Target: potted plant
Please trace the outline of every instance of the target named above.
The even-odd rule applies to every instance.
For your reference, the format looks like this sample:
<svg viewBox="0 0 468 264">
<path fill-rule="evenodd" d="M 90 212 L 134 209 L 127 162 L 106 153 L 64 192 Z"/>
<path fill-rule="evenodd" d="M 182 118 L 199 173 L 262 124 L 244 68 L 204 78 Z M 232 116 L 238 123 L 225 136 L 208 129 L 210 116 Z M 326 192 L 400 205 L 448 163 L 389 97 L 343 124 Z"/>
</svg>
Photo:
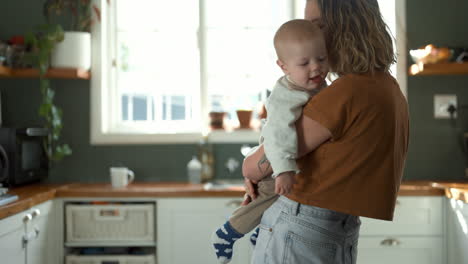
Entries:
<svg viewBox="0 0 468 264">
<path fill-rule="evenodd" d="M 62 123 L 62 110 L 53 103 L 55 91 L 51 88 L 49 80 L 46 79 L 46 74 L 49 67 L 49 61 L 50 55 L 55 45 L 63 40 L 64 34 L 62 27 L 60 25 L 44 24 L 46 25 L 39 26 L 37 32 L 33 33 L 31 32 L 26 34 L 25 39 L 26 44 L 30 46 L 31 51 L 25 55 L 25 60 L 39 70 L 40 89 L 42 97 L 42 102 L 39 108 L 39 115 L 45 119 L 45 127 L 49 130 L 49 135 L 44 143 L 44 147 L 50 161 L 52 162 L 61 160 L 64 157 L 73 153 L 67 144 L 59 144 L 58 141 L 59 140 L 63 124 Z"/>
<path fill-rule="evenodd" d="M 239 129 L 249 129 L 253 128 L 251 126 L 252 112 L 253 112 L 252 110 L 244 109 L 238 109 L 240 110 L 236 110 L 236 112 L 239 122 Z"/>
<path fill-rule="evenodd" d="M 100 10 L 88 0 L 47 0 L 44 5 L 44 14 L 48 22 L 51 23 L 52 18 L 62 16 L 69 18 L 69 25 L 70 31 L 65 31 L 64 40 L 56 46 L 51 55 L 51 67 L 68 68 L 79 68 L 89 70 L 91 66 L 91 39 L 90 28 L 94 21 L 93 14 L 94 13 L 97 19 L 100 20 Z"/>
</svg>

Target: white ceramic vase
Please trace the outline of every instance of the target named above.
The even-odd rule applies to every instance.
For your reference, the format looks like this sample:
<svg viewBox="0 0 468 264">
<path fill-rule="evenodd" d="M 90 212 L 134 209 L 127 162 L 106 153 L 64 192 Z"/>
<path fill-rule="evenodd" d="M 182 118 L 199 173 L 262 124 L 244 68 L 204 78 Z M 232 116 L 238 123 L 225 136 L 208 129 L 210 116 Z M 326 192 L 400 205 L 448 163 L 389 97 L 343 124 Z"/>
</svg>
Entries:
<svg viewBox="0 0 468 264">
<path fill-rule="evenodd" d="M 91 34 L 88 32 L 64 32 L 64 40 L 56 45 L 51 55 L 51 67 L 58 68 L 78 68 L 86 70 L 89 70 L 91 66 Z"/>
</svg>

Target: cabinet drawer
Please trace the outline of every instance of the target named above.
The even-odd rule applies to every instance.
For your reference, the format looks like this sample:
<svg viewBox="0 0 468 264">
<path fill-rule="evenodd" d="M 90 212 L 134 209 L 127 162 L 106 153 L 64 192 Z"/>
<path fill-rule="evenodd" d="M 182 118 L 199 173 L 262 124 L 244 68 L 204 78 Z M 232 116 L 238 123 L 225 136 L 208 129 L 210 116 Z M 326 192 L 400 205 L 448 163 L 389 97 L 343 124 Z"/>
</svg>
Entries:
<svg viewBox="0 0 468 264">
<path fill-rule="evenodd" d="M 410 237 L 387 236 L 383 237 L 363 237 L 359 238 L 357 263 L 362 264 L 373 264 L 377 263 L 382 264 L 392 264 L 396 263 L 403 264 L 440 264 L 445 263 L 443 250 L 444 246 L 443 238 L 439 237 Z"/>
<path fill-rule="evenodd" d="M 444 223 L 443 218 L 444 202 L 443 197 L 408 197 L 406 196 L 398 198 L 393 221 L 385 221 L 362 217 L 361 218 L 362 223 L 360 232 L 361 236 L 372 235 L 443 235 L 444 231 L 443 224 Z"/>
<path fill-rule="evenodd" d="M 131 204 L 127 205 L 66 205 L 66 242 L 74 243 L 75 242 L 153 242 L 155 239 L 154 229 L 155 225 L 154 220 L 155 211 L 154 204 Z"/>
<path fill-rule="evenodd" d="M 144 256 L 119 255 L 106 256 L 104 255 L 81 256 L 71 255 L 73 256 L 66 256 L 66 264 L 156 264 L 154 255 Z"/>
</svg>

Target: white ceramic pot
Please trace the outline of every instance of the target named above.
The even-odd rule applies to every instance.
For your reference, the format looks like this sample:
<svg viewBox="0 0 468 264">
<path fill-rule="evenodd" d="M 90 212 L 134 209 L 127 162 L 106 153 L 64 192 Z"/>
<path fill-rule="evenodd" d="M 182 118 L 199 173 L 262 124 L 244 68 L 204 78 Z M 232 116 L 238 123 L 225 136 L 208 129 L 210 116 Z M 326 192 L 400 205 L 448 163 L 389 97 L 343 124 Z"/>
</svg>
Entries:
<svg viewBox="0 0 468 264">
<path fill-rule="evenodd" d="M 88 32 L 64 32 L 64 40 L 56 45 L 51 55 L 51 67 L 60 68 L 78 68 L 86 70 L 89 70 L 91 66 L 91 34 Z"/>
</svg>

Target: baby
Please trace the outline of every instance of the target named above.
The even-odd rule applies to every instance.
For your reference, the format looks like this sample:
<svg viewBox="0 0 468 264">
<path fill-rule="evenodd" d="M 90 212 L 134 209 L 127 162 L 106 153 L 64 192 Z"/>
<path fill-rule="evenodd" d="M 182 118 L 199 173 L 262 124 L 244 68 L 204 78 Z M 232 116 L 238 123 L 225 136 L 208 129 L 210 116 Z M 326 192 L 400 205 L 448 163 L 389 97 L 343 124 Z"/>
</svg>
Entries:
<svg viewBox="0 0 468 264">
<path fill-rule="evenodd" d="M 310 21 L 301 19 L 285 22 L 277 31 L 274 38 L 274 45 L 278 58 L 277 63 L 285 75 L 278 80 L 266 103 L 267 115 L 267 120 L 261 132 L 260 143 L 263 144 L 266 156 L 272 167 L 273 173 L 271 177 L 267 176 L 258 183 L 258 197 L 248 204 L 237 209 L 226 223 L 213 234 L 212 240 L 219 263 L 228 263 L 231 259 L 234 242 L 257 227 L 260 222 L 263 212 L 281 195 L 286 195 L 291 191 L 295 175 L 299 170 L 296 164 L 297 152 L 297 137 L 295 123 L 301 115 L 303 106 L 326 85 L 325 79 L 329 69 L 325 40 L 323 34 L 318 26 Z M 258 232 L 258 227 L 251 237 L 251 241 L 254 246 Z"/>
</svg>

